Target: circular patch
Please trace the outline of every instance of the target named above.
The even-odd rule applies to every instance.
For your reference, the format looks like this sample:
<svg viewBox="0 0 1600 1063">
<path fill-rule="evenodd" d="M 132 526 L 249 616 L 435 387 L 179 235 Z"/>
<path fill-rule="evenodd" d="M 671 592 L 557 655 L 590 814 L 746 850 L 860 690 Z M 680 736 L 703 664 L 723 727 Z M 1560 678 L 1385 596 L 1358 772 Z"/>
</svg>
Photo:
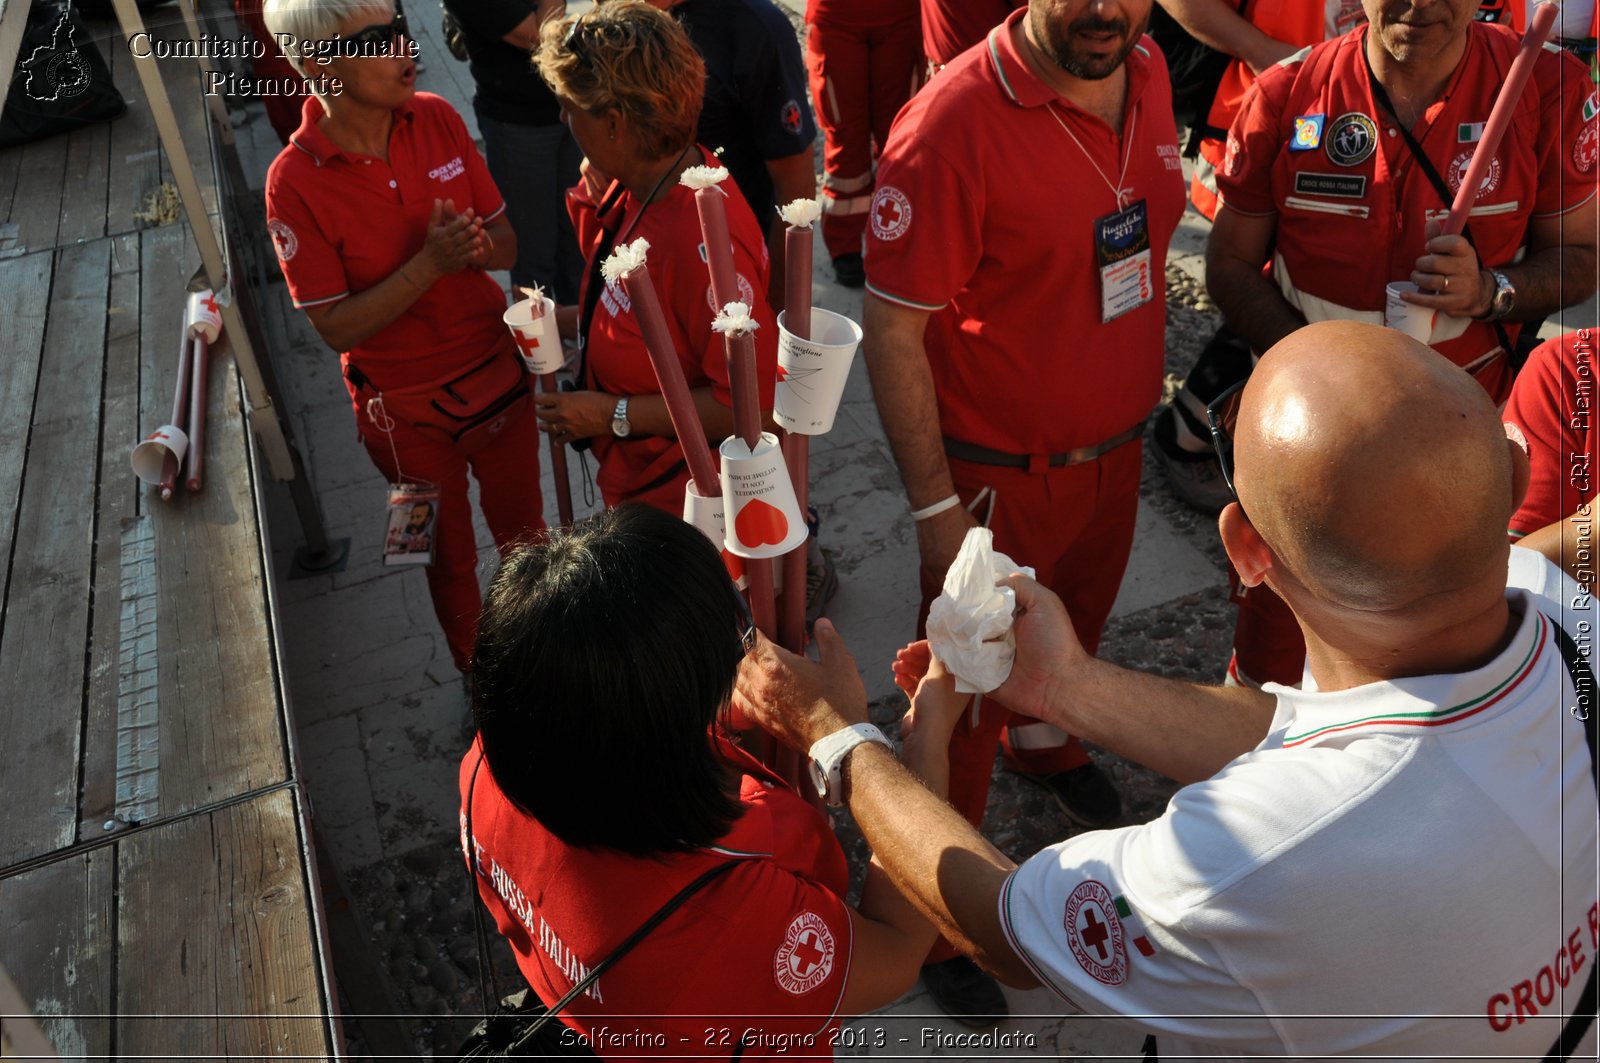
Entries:
<svg viewBox="0 0 1600 1063">
<path fill-rule="evenodd" d="M 1242 167 L 1242 146 L 1239 140 L 1230 133 L 1226 141 L 1222 170 L 1223 174 L 1228 177 L 1237 177 Z"/>
<path fill-rule="evenodd" d="M 1351 167 L 1359 165 L 1371 157 L 1376 148 L 1378 135 L 1377 124 L 1368 116 L 1359 112 L 1350 112 L 1336 118 L 1328 127 L 1324 137 L 1324 149 L 1329 160 L 1337 165 Z"/>
<path fill-rule="evenodd" d="M 45 70 L 45 82 L 54 88 L 53 100 L 66 100 L 83 94 L 91 85 L 92 73 L 88 64 L 78 50 L 74 49 L 59 54 L 50 60 Z"/>
<path fill-rule="evenodd" d="M 1124 931 L 1108 889 L 1098 881 L 1087 880 L 1076 887 L 1068 897 L 1065 907 L 1063 923 L 1069 947 L 1081 966 L 1091 977 L 1104 984 L 1114 986 L 1124 984 L 1128 974 L 1128 959 L 1125 946 Z"/>
<path fill-rule="evenodd" d="M 736 278 L 740 301 L 753 310 L 755 305 L 755 294 L 752 284 L 740 273 L 736 273 Z M 723 308 L 716 300 L 713 288 L 708 285 L 706 292 L 706 298 L 708 305 L 714 314 L 720 313 Z"/>
<path fill-rule="evenodd" d="M 1507 438 L 1518 445 L 1526 455 L 1530 449 L 1526 436 L 1518 425 L 1506 420 L 1503 424 L 1503 429 Z"/>
<path fill-rule="evenodd" d="M 1452 161 L 1445 176 L 1448 185 L 1452 193 L 1458 192 L 1475 153 L 1471 150 L 1459 153 Z M 1481 199 L 1495 190 L 1499 185 L 1502 169 L 1500 161 L 1497 156 L 1492 158 L 1474 198 Z"/>
<path fill-rule="evenodd" d="M 788 993 L 798 996 L 807 993 L 826 981 L 832 971 L 836 952 L 833 935 L 823 918 L 809 910 L 795 917 L 787 929 L 782 943 L 774 955 L 774 976 L 779 986 Z"/>
<path fill-rule="evenodd" d="M 874 237 L 884 241 L 891 241 L 902 236 L 909 227 L 913 211 L 908 197 L 895 187 L 886 185 L 879 188 L 874 196 L 870 212 L 870 223 Z"/>
<path fill-rule="evenodd" d="M 296 254 L 298 247 L 298 240 L 291 228 L 284 223 L 276 219 L 269 219 L 267 225 L 278 259 L 282 262 L 289 262 Z"/>
<path fill-rule="evenodd" d="M 789 100 L 783 106 L 780 117 L 785 130 L 792 135 L 798 135 L 801 128 L 802 113 L 796 100 Z"/>
<path fill-rule="evenodd" d="M 1574 165 L 1580 173 L 1587 174 L 1593 170 L 1597 161 L 1600 161 L 1600 128 L 1592 123 L 1586 126 L 1575 142 L 1573 152 Z"/>
</svg>

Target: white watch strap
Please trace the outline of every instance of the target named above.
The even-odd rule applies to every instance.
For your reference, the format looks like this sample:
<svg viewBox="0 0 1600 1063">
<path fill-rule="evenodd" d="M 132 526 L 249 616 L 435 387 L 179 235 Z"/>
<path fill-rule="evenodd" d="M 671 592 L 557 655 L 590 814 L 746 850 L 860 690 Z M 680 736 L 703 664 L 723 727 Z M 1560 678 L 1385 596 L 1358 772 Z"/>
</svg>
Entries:
<svg viewBox="0 0 1600 1063">
<path fill-rule="evenodd" d="M 878 727 L 867 722 L 843 728 L 819 740 L 810 747 L 809 755 L 814 764 L 820 796 L 833 807 L 842 804 L 842 766 L 845 756 L 858 745 L 867 742 L 875 742 L 893 751 L 893 744 Z M 826 789 L 822 790 L 822 781 L 826 779 Z"/>
</svg>

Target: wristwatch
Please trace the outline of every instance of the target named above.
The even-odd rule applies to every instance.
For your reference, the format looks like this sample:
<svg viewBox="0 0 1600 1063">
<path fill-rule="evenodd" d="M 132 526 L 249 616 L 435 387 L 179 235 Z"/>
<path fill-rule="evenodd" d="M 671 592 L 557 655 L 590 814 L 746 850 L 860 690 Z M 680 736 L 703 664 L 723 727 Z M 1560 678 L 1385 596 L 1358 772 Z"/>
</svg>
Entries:
<svg viewBox="0 0 1600 1063">
<path fill-rule="evenodd" d="M 865 742 L 875 742 L 893 751 L 894 746 L 875 724 L 863 723 L 841 729 L 815 742 L 809 750 L 811 778 L 821 799 L 831 807 L 839 807 L 844 803 L 842 768 L 845 757 L 856 747 Z"/>
<path fill-rule="evenodd" d="M 615 437 L 624 438 L 631 434 L 631 426 L 628 416 L 629 397 L 623 397 L 618 399 L 612 415 L 611 426 L 611 432 Z"/>
<path fill-rule="evenodd" d="M 1493 321 L 1502 320 L 1512 312 L 1516 298 L 1516 291 L 1510 280 L 1502 273 L 1496 270 L 1489 269 L 1495 285 L 1486 319 Z"/>
</svg>

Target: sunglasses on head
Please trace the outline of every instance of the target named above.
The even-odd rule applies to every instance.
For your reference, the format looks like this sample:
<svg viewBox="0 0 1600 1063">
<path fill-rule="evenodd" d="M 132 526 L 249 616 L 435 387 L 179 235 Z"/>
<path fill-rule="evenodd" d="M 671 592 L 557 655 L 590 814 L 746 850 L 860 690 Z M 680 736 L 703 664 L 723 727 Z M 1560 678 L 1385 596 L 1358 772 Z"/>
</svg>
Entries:
<svg viewBox="0 0 1600 1063">
<path fill-rule="evenodd" d="M 1206 408 L 1206 416 L 1223 479 L 1236 504 L 1239 500 L 1233 477 L 1232 451 L 1233 447 L 1229 429 L 1237 420 L 1237 400 L 1247 381 L 1241 380 L 1223 391 Z"/>
<path fill-rule="evenodd" d="M 563 39 L 563 49 L 572 54 L 578 61 L 586 66 L 590 64 L 590 57 L 587 49 L 586 32 L 586 24 L 583 16 L 579 15 L 570 22 Z"/>
</svg>

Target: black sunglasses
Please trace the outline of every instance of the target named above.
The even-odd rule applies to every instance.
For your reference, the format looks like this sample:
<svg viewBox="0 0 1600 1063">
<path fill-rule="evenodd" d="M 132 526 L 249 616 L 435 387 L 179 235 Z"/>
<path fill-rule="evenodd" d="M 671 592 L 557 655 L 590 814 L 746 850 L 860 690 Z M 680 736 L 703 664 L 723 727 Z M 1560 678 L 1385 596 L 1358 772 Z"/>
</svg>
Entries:
<svg viewBox="0 0 1600 1063">
<path fill-rule="evenodd" d="M 365 57 L 390 54 L 395 41 L 400 37 L 410 37 L 407 21 L 403 12 L 397 12 L 390 23 L 370 25 L 339 39 L 320 42 L 316 53 L 318 58 Z"/>
<path fill-rule="evenodd" d="M 579 15 L 570 22 L 563 39 L 563 49 L 569 52 L 584 66 L 592 65 L 585 41 L 586 24 L 583 15 Z"/>
<path fill-rule="evenodd" d="M 1236 424 L 1237 408 L 1229 409 L 1248 381 L 1241 380 L 1223 391 L 1206 408 L 1206 416 L 1223 479 L 1235 502 L 1239 501 L 1233 478 L 1232 453 L 1232 441 L 1227 429 L 1227 423 L 1231 418 Z"/>
<path fill-rule="evenodd" d="M 740 636 L 744 654 L 747 655 L 753 651 L 757 643 L 757 632 L 749 606 L 743 593 L 733 586 L 730 579 L 730 586 L 736 602 L 739 621 Z"/>
</svg>

